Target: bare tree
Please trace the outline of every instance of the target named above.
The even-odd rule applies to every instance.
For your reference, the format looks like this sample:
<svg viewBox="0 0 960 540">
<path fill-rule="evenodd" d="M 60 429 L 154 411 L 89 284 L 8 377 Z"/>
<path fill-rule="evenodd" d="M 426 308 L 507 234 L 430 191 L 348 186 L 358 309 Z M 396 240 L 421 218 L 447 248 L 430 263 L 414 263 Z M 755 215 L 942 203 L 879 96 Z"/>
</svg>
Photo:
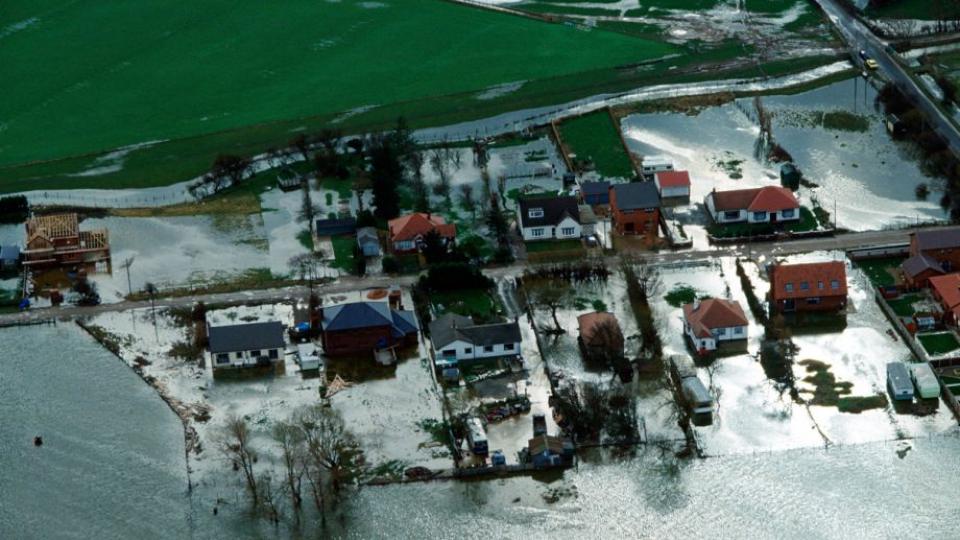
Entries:
<svg viewBox="0 0 960 540">
<path fill-rule="evenodd" d="M 309 181 L 304 180 L 301 187 L 302 191 L 302 199 L 301 208 L 298 214 L 298 219 L 307 222 L 309 230 L 312 234 L 314 231 L 314 227 L 315 217 L 322 212 L 321 207 L 313 202 L 311 192 Z"/>
<path fill-rule="evenodd" d="M 338 492 L 343 482 L 352 471 L 353 459 L 358 454 L 356 442 L 348 431 L 342 418 L 335 410 L 318 404 L 302 409 L 296 416 L 296 424 L 302 431 L 306 447 L 308 468 L 306 473 L 318 505 L 318 509 L 322 510 L 323 475 L 326 475 L 334 492 Z"/>
<path fill-rule="evenodd" d="M 252 161 L 248 158 L 240 156 L 222 154 L 217 156 L 210 170 L 204 177 L 204 183 L 212 185 L 215 191 L 219 191 L 228 186 L 233 186 L 240 185 L 252 171 Z"/>
<path fill-rule="evenodd" d="M 465 210 L 469 211 L 474 218 L 476 217 L 477 204 L 475 199 L 473 186 L 469 184 L 462 184 L 460 187 L 461 205 Z"/>
<path fill-rule="evenodd" d="M 548 280 L 529 287 L 524 287 L 528 300 L 532 306 L 549 311 L 555 327 L 547 332 L 555 334 L 561 334 L 565 333 L 557 317 L 557 310 L 565 305 L 569 290 L 569 286 L 556 280 Z"/>
<path fill-rule="evenodd" d="M 254 507 L 258 507 L 260 501 L 256 474 L 254 468 L 257 458 L 257 452 L 250 446 L 250 431 L 245 419 L 235 416 L 228 417 L 219 445 L 222 453 L 242 472 L 246 486 Z"/>
<path fill-rule="evenodd" d="M 286 487 L 290 495 L 292 507 L 297 511 L 301 507 L 302 499 L 302 481 L 304 473 L 304 466 L 306 455 L 305 440 L 302 431 L 294 424 L 287 422 L 278 422 L 273 428 L 273 437 L 280 447 Z"/>
<path fill-rule="evenodd" d="M 448 166 L 447 156 L 443 148 L 433 148 L 430 154 L 430 163 L 431 167 L 438 177 L 438 183 L 434 186 L 433 190 L 436 195 L 441 196 L 449 201 L 451 185 Z"/>
<path fill-rule="evenodd" d="M 301 281 L 307 281 L 312 292 L 315 279 L 319 279 L 321 263 L 321 254 L 316 251 L 311 253 L 307 253 L 295 255 L 289 259 L 288 264 Z"/>
<path fill-rule="evenodd" d="M 302 158 L 302 161 L 309 162 L 311 158 L 311 150 L 313 145 L 313 141 L 312 137 L 304 133 L 300 133 L 288 142 L 289 147 Z"/>
</svg>

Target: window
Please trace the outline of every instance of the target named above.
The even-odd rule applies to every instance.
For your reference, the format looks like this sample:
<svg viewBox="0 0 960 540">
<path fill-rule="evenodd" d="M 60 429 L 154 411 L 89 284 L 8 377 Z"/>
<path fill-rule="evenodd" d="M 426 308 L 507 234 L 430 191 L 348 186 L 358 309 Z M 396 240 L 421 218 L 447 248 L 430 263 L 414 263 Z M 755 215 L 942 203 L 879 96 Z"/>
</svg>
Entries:
<svg viewBox="0 0 960 540">
<path fill-rule="evenodd" d="M 561 234 L 564 236 L 570 236 L 574 235 L 575 229 L 574 227 L 565 227 L 561 229 Z"/>
<path fill-rule="evenodd" d="M 645 209 L 645 213 L 652 214 L 655 210 L 656 209 Z"/>
<path fill-rule="evenodd" d="M 446 349 L 448 350 L 443 350 L 441 353 L 442 356 L 451 357 L 455 357 L 456 355 L 456 349 Z"/>
<path fill-rule="evenodd" d="M 763 211 L 753 212 L 753 217 L 754 221 L 766 221 L 767 219 L 767 212 Z"/>
<path fill-rule="evenodd" d="M 268 357 L 273 360 L 278 359 L 278 351 L 277 349 L 273 349 L 269 351 Z"/>
<path fill-rule="evenodd" d="M 236 352 L 235 354 L 235 358 L 238 359 L 242 359 L 243 357 L 243 353 L 241 352 Z"/>
<path fill-rule="evenodd" d="M 543 218 L 544 216 L 544 212 L 542 208 L 532 208 L 528 210 L 528 217 L 531 218 Z"/>
<path fill-rule="evenodd" d="M 785 286 L 785 291 L 789 293 L 794 291 L 794 288 L 793 283 L 786 283 Z"/>
<path fill-rule="evenodd" d="M 484 345 L 483 350 L 485 353 L 490 353 L 494 352 L 494 346 L 485 346 Z"/>
<path fill-rule="evenodd" d="M 465 348 L 464 350 L 464 354 L 472 354 L 473 351 L 472 348 Z"/>
<path fill-rule="evenodd" d="M 740 211 L 727 211 L 723 213 L 723 215 L 724 219 L 731 220 L 735 219 L 739 219 L 740 215 Z"/>
<path fill-rule="evenodd" d="M 831 280 L 831 288 L 836 290 L 840 288 L 840 285 L 838 280 Z"/>
<path fill-rule="evenodd" d="M 790 218 L 794 217 L 795 213 L 795 209 L 787 209 L 781 211 L 781 216 L 784 218 Z"/>
<path fill-rule="evenodd" d="M 819 297 L 811 297 L 806 300 L 807 304 L 814 305 L 816 305 L 820 304 L 821 300 Z"/>
<path fill-rule="evenodd" d="M 540 237 L 544 236 L 544 229 L 542 228 L 536 228 L 531 230 L 531 236 L 534 237 Z"/>
<path fill-rule="evenodd" d="M 503 349 L 506 351 L 513 350 L 514 348 L 514 344 L 512 343 L 507 343 L 503 344 Z"/>
<path fill-rule="evenodd" d="M 817 287 L 820 291 L 821 290 L 824 288 L 824 282 L 822 281 L 818 281 Z"/>
<path fill-rule="evenodd" d="M 229 354 L 227 353 L 220 353 L 216 355 L 216 360 L 218 364 L 224 364 L 229 363 Z"/>
<path fill-rule="evenodd" d="M 745 332 L 744 331 L 743 327 L 734 327 L 733 329 L 733 333 L 736 335 L 741 335 Z"/>
<path fill-rule="evenodd" d="M 800 283 L 800 289 L 805 291 L 808 290 L 809 290 L 809 283 L 805 281 L 804 281 Z"/>
</svg>

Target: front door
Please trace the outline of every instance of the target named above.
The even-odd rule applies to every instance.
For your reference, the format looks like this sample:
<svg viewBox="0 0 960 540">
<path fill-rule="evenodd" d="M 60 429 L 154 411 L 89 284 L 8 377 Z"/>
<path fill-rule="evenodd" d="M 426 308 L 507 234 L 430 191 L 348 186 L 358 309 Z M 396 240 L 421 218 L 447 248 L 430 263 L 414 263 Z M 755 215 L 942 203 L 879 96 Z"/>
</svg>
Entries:
<svg viewBox="0 0 960 540">
<path fill-rule="evenodd" d="M 784 301 L 784 308 L 783 306 L 784 311 L 794 311 L 795 309 L 795 300 L 793 299 L 787 299 L 785 300 Z"/>
</svg>

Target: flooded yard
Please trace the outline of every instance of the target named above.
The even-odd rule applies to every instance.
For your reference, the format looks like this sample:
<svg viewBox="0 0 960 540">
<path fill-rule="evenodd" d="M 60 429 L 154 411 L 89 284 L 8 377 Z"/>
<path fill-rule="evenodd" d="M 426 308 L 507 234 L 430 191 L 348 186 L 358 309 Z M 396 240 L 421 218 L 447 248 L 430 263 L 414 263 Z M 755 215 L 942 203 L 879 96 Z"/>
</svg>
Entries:
<svg viewBox="0 0 960 540">
<path fill-rule="evenodd" d="M 793 159 L 809 182 L 796 192 L 802 205 L 809 206 L 816 200 L 828 212 L 839 227 L 857 231 L 908 225 L 918 222 L 948 219 L 939 205 L 939 181 L 926 176 L 907 145 L 892 140 L 883 123 L 883 115 L 873 107 L 876 90 L 858 77 L 794 95 L 766 96 L 761 99 L 770 117 L 773 138 Z M 701 205 L 705 196 L 713 190 L 728 190 L 780 184 L 779 165 L 756 157 L 759 128 L 752 98 L 743 98 L 724 105 L 692 109 L 686 112 L 632 114 L 622 118 L 621 127 L 630 150 L 639 155 L 663 154 L 672 159 L 676 168 L 691 172 L 691 205 Z M 687 231 L 698 244 L 698 210 L 694 207 L 676 210 Z M 917 200 L 915 189 L 918 183 L 928 183 L 933 192 L 926 200 Z"/>
</svg>

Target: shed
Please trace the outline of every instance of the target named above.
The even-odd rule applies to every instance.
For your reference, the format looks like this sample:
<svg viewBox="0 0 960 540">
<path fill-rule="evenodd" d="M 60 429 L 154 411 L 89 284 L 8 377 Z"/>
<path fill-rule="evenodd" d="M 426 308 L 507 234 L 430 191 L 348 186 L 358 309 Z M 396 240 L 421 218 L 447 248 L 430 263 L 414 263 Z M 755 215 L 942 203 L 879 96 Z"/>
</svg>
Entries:
<svg viewBox="0 0 960 540">
<path fill-rule="evenodd" d="M 693 416 L 694 423 L 698 425 L 708 425 L 712 422 L 713 400 L 709 392 L 698 377 L 687 377 L 681 380 L 681 389 L 683 397 L 690 412 Z"/>
<path fill-rule="evenodd" d="M 331 236 L 348 235 L 356 232 L 356 218 L 344 218 L 342 219 L 324 219 L 315 221 L 315 234 L 319 237 Z"/>
<path fill-rule="evenodd" d="M 799 169 L 792 163 L 783 163 L 780 168 L 780 177 L 782 186 L 795 192 L 800 186 L 800 182 L 802 175 Z"/>
<path fill-rule="evenodd" d="M 609 204 L 609 196 L 610 182 L 602 181 L 586 182 L 581 184 L 580 189 L 581 198 L 583 203 L 589 205 L 604 205 Z"/>
<path fill-rule="evenodd" d="M 0 248 L 0 269 L 8 269 L 16 267 L 20 258 L 20 250 L 19 246 L 13 245 L 2 245 Z"/>
<path fill-rule="evenodd" d="M 937 398 L 940 394 L 940 384 L 934 372 L 929 363 L 922 363 L 911 365 L 911 375 L 919 397 L 925 399 Z"/>
<path fill-rule="evenodd" d="M 892 362 L 887 364 L 887 384 L 888 388 L 894 400 L 912 400 L 914 396 L 914 390 L 912 382 L 905 364 L 901 362 Z"/>
<path fill-rule="evenodd" d="M 356 234 L 357 238 L 357 242 L 362 254 L 366 257 L 378 257 L 381 253 L 379 238 L 377 231 L 374 227 L 364 227 L 357 230 Z"/>
</svg>

